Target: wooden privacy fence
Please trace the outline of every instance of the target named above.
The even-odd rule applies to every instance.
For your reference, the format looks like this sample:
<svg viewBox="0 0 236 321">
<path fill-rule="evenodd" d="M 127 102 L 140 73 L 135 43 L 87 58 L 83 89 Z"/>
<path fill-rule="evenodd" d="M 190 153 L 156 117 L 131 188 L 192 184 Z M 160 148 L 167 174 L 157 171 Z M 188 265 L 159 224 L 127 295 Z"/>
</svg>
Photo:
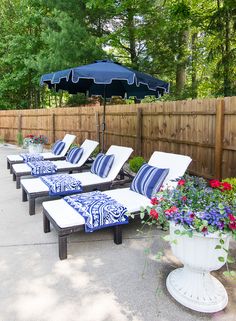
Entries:
<svg viewBox="0 0 236 321">
<path fill-rule="evenodd" d="M 161 102 L 153 104 L 142 104 L 107 106 L 106 119 L 105 145 L 106 149 L 112 144 L 134 147 L 134 155 L 141 155 L 148 160 L 153 151 L 156 150 L 189 155 L 193 160 L 189 168 L 191 173 L 209 178 L 215 177 L 219 178 L 236 177 L 236 97 L 229 97 L 222 99 L 212 99 L 166 102 Z M 90 106 L 88 107 L 58 108 L 54 109 L 22 110 L 0 111 L 0 136 L 5 142 L 17 143 L 17 133 L 21 132 L 23 137 L 30 133 L 47 135 L 50 144 L 61 138 L 67 133 L 71 133 L 77 136 L 77 143 L 81 142 L 86 138 L 99 140 L 101 135 L 102 106 Z"/>
</svg>

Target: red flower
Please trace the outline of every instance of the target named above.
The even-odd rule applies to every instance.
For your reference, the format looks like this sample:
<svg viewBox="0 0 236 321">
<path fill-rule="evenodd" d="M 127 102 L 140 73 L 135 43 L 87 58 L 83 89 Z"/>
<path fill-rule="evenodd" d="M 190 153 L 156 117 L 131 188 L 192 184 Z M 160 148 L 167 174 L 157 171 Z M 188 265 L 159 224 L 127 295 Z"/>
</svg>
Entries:
<svg viewBox="0 0 236 321">
<path fill-rule="evenodd" d="M 177 184 L 181 186 L 185 184 L 185 180 L 184 179 L 180 179 L 178 182 L 179 183 Z"/>
<path fill-rule="evenodd" d="M 229 224 L 229 228 L 232 230 L 236 230 L 236 221 L 231 222 Z"/>
<path fill-rule="evenodd" d="M 229 214 L 228 217 L 232 223 L 233 222 L 234 222 L 236 218 L 233 216 L 235 215 Z"/>
<path fill-rule="evenodd" d="M 207 233 L 208 231 L 207 227 L 204 226 L 201 231 L 204 233 Z"/>
<path fill-rule="evenodd" d="M 195 214 L 193 213 L 192 213 L 188 216 L 193 219 L 195 218 Z"/>
<path fill-rule="evenodd" d="M 155 219 L 157 220 L 159 215 L 157 211 L 155 209 L 151 209 L 150 212 L 150 216 Z"/>
<path fill-rule="evenodd" d="M 211 179 L 209 183 L 212 188 L 219 188 L 221 185 L 220 181 L 215 179 L 212 180 Z"/>
<path fill-rule="evenodd" d="M 158 201 L 156 197 L 152 198 L 151 199 L 151 204 L 153 205 L 157 205 L 158 203 Z"/>
<path fill-rule="evenodd" d="M 222 182 L 221 185 L 222 190 L 226 191 L 227 190 L 232 190 L 232 185 L 230 183 L 226 182 Z"/>
<path fill-rule="evenodd" d="M 186 201 L 187 199 L 186 195 L 185 197 L 184 195 L 181 199 L 183 200 L 181 201 Z"/>
</svg>

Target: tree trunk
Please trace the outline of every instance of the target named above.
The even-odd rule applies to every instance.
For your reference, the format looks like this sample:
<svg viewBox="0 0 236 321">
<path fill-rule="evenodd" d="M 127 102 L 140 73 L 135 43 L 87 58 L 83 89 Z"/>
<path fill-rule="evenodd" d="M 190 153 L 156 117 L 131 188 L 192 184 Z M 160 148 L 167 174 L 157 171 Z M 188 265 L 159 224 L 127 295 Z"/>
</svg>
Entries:
<svg viewBox="0 0 236 321">
<path fill-rule="evenodd" d="M 192 50 L 191 56 L 192 72 L 191 76 L 192 88 L 192 97 L 193 99 L 197 97 L 197 78 L 196 61 L 197 59 L 195 55 L 196 51 L 196 47 L 195 42 L 197 38 L 197 33 L 194 33 L 192 36 L 192 45 L 191 52 Z"/>
<path fill-rule="evenodd" d="M 186 67 L 187 63 L 185 54 L 185 50 L 187 46 L 188 42 L 188 31 L 184 30 L 185 31 L 180 31 L 179 36 L 179 50 L 177 58 L 176 75 L 176 95 L 180 96 L 183 91 L 185 85 L 186 77 Z"/>
<path fill-rule="evenodd" d="M 28 86 L 27 101 L 27 107 L 28 109 L 32 108 L 32 84 L 31 73 L 31 69 L 28 74 Z"/>
<path fill-rule="evenodd" d="M 228 9 L 226 9 L 225 20 L 225 39 L 224 54 L 222 58 L 224 69 L 224 96 L 230 96 L 231 93 L 230 88 L 231 87 L 230 80 L 230 56 L 229 58 L 230 50 L 230 17 Z"/>
<path fill-rule="evenodd" d="M 132 9 L 128 9 L 127 22 L 128 37 L 130 53 L 130 58 L 133 66 L 136 67 L 137 65 L 137 60 L 136 47 L 135 32 L 135 28 L 133 11 Z"/>
</svg>

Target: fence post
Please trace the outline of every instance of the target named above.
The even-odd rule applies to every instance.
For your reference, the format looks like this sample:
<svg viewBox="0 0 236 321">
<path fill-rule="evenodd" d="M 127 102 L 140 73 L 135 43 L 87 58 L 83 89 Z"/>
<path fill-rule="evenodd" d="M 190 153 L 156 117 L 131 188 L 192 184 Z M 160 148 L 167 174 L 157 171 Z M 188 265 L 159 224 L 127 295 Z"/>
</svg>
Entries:
<svg viewBox="0 0 236 321">
<path fill-rule="evenodd" d="M 51 118 L 51 143 L 53 144 L 55 141 L 55 113 L 52 113 Z"/>
<path fill-rule="evenodd" d="M 100 132 L 99 117 L 99 113 L 97 112 L 95 112 L 95 118 L 96 132 L 96 138 L 99 143 L 100 146 Z"/>
<path fill-rule="evenodd" d="M 225 102 L 222 98 L 222 100 L 220 100 L 216 106 L 216 112 L 215 131 L 215 177 L 220 180 L 222 177 L 222 172 L 223 152 L 223 147 L 224 127 L 224 116 Z"/>
<path fill-rule="evenodd" d="M 139 156 L 143 155 L 142 154 L 142 109 L 140 108 L 137 109 L 136 124 L 137 122 L 136 129 L 136 154 Z"/>
</svg>

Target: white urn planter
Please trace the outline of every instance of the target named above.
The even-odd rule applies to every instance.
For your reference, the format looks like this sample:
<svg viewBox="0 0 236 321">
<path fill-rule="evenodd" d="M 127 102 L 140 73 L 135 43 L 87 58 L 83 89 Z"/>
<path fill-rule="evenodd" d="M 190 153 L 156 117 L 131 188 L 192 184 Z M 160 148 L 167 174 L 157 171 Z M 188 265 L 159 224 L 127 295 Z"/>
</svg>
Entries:
<svg viewBox="0 0 236 321">
<path fill-rule="evenodd" d="M 28 147 L 29 153 L 31 154 L 35 154 L 42 153 L 43 151 L 43 144 L 36 144 L 30 143 Z"/>
<path fill-rule="evenodd" d="M 227 252 L 221 249 L 215 249 L 216 245 L 219 245 L 220 238 L 218 233 L 210 234 L 205 236 L 199 233 L 194 233 L 192 237 L 185 235 L 177 235 L 173 232 L 176 230 L 183 230 L 183 227 L 170 222 L 170 230 L 171 248 L 174 255 L 183 263 L 184 267 L 176 269 L 169 274 L 166 281 L 167 288 L 169 292 L 178 302 L 187 307 L 196 311 L 210 313 L 219 311 L 225 308 L 228 302 L 228 295 L 223 285 L 214 277 L 209 272 L 220 269 L 224 264 L 224 262 L 220 262 L 218 258 L 223 256 L 226 261 Z M 228 249 L 230 235 L 224 235 L 221 237 L 224 241 L 224 248 Z M 177 242 L 171 242 L 175 240 Z"/>
</svg>

